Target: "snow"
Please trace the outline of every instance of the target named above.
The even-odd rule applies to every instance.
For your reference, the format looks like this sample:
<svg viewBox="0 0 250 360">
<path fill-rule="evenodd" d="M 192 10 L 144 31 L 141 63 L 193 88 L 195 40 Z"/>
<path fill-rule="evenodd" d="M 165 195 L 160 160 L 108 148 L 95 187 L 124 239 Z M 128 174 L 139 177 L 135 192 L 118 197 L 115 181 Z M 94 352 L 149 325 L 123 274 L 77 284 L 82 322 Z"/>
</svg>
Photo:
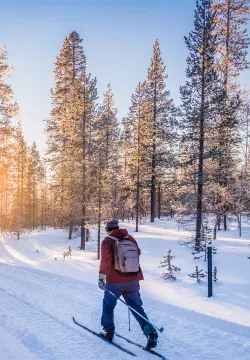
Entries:
<svg viewBox="0 0 250 360">
<path fill-rule="evenodd" d="M 36 231 L 25 235 L 19 240 L 3 237 L 0 241 L 0 360 L 47 360 L 110 359 L 125 360 L 133 357 L 106 343 L 73 324 L 72 315 L 80 322 L 96 331 L 101 330 L 100 321 L 103 292 L 98 288 L 97 283 L 99 261 L 97 261 L 95 232 L 92 232 L 92 237 L 85 251 L 78 250 L 79 240 L 67 241 L 67 231 L 49 229 L 43 232 Z M 186 238 L 188 234 L 184 231 L 179 231 L 174 220 L 165 219 L 142 225 L 139 233 L 135 234 L 133 222 L 126 222 L 120 227 L 126 227 L 136 238 L 142 251 L 141 263 L 145 278 L 141 285 L 141 293 L 146 311 L 151 321 L 165 328 L 164 334 L 160 335 L 157 350 L 171 360 L 223 360 L 249 360 L 250 340 L 250 281 L 249 277 L 250 253 L 249 241 L 250 227 L 245 221 L 240 239 L 236 223 L 231 223 L 229 232 L 220 231 L 216 243 L 218 254 L 213 257 L 213 264 L 218 267 L 218 283 L 214 284 L 214 297 L 207 298 L 207 283 L 206 279 L 199 284 L 187 275 L 195 270 L 196 263 L 206 271 L 206 263 L 202 260 L 194 261 L 189 249 L 178 244 L 178 240 Z M 116 331 L 145 345 L 145 339 L 137 323 L 132 317 L 132 332 L 128 331 L 127 309 L 120 302 L 115 310 Z M 176 281 L 164 281 L 160 276 L 164 269 L 158 267 L 163 256 L 169 248 L 176 257 L 172 263 L 181 268 Z M 137 354 L 138 359 L 157 359 L 153 356 L 117 338 L 116 342 Z M 72 257 L 63 260 L 63 252 L 68 250 L 69 245 L 72 250 Z"/>
</svg>

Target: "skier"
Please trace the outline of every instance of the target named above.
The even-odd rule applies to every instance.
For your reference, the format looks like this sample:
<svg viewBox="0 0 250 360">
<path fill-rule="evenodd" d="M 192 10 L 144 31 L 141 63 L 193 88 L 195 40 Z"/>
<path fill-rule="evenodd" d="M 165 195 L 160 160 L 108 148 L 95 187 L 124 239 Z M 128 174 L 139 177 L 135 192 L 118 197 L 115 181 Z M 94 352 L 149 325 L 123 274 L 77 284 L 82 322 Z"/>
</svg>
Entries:
<svg viewBox="0 0 250 360">
<path fill-rule="evenodd" d="M 117 299 L 122 295 L 126 303 L 147 319 L 148 318 L 142 306 L 143 304 L 139 292 L 140 288 L 139 281 L 144 279 L 139 263 L 140 250 L 136 241 L 128 232 L 126 229 L 119 229 L 118 220 L 109 220 L 106 225 L 106 230 L 108 234 L 102 242 L 101 247 L 101 261 L 99 271 L 99 280 L 98 284 L 100 289 L 104 290 L 103 309 L 101 323 L 103 330 L 100 335 L 110 341 L 112 341 L 115 333 L 114 316 L 114 309 L 117 303 Z M 158 335 L 156 331 L 153 327 L 137 314 L 132 311 L 135 318 L 138 322 L 144 334 L 147 338 L 147 348 L 151 349 L 157 346 Z M 115 297 L 110 293 L 111 291 Z"/>
</svg>

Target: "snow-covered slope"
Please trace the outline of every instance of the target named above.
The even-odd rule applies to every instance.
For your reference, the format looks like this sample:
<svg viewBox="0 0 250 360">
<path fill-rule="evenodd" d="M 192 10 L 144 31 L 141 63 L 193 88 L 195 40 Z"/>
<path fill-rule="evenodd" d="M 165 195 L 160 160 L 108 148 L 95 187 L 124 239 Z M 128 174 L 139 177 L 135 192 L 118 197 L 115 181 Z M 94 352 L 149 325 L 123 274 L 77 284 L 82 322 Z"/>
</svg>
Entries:
<svg viewBox="0 0 250 360">
<path fill-rule="evenodd" d="M 20 241 L 4 237 L 0 242 L 0 360 L 24 360 L 43 359 L 47 360 L 92 359 L 130 359 L 131 357 L 74 325 L 70 317 L 75 316 L 81 322 L 97 331 L 101 329 L 100 322 L 102 299 L 103 294 L 96 284 L 99 263 L 96 259 L 96 242 L 93 234 L 85 252 L 78 250 L 79 241 L 66 241 L 67 234 L 63 231 L 50 229 L 45 232 L 34 232 L 25 236 Z M 186 275 L 194 270 L 195 263 L 188 249 L 179 245 L 176 241 L 187 234 L 177 230 L 175 223 L 169 220 L 162 220 L 153 225 L 143 225 L 140 232 L 136 237 L 142 250 L 142 266 L 146 280 L 140 284 L 145 308 L 152 321 L 165 328 L 165 332 L 161 335 L 158 350 L 171 360 L 249 359 L 250 341 L 250 305 L 249 270 L 250 262 L 247 258 L 250 252 L 248 236 L 249 228 L 245 225 L 242 239 L 238 239 L 236 229 L 220 234 L 217 244 L 218 252 L 214 260 L 218 268 L 219 281 L 214 287 L 214 298 L 207 299 L 206 282 L 198 284 Z M 144 344 L 145 340 L 136 322 L 132 321 L 132 332 L 128 331 L 127 311 L 123 304 L 119 304 L 116 310 L 116 330 Z M 176 257 L 174 263 L 182 269 L 175 282 L 164 282 L 160 277 L 162 270 L 158 266 L 163 255 L 170 247 Z M 154 357 L 117 338 L 116 341 L 137 354 L 139 359 L 153 359 Z M 72 257 L 62 261 L 62 254 L 70 245 L 72 249 Z M 133 224 L 123 224 L 132 232 Z M 205 271 L 204 262 L 201 262 Z"/>
</svg>

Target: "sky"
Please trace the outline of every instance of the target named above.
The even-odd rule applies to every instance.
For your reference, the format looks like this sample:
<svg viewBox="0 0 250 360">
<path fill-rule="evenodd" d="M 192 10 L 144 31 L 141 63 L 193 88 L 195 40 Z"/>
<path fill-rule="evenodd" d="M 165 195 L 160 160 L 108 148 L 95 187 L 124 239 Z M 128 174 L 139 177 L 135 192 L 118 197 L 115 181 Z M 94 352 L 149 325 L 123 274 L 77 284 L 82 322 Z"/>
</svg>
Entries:
<svg viewBox="0 0 250 360">
<path fill-rule="evenodd" d="M 98 91 L 100 102 L 107 83 L 111 84 L 118 113 L 119 119 L 126 115 L 130 104 L 131 95 L 139 82 L 145 79 L 152 54 L 153 43 L 158 39 L 168 75 L 167 85 L 175 102 L 179 103 L 179 87 L 185 83 L 185 74 L 187 51 L 183 37 L 193 29 L 193 18 L 196 0 L 20 0 L 0 0 L 1 19 L 0 26 L 0 45 L 6 45 L 10 64 L 14 64 L 16 69 L 10 80 L 17 101 L 21 109 L 21 117 L 23 125 L 24 136 L 29 144 L 36 140 L 39 149 L 44 153 L 46 146 L 46 137 L 44 133 L 45 119 L 48 118 L 51 107 L 50 98 L 50 90 L 54 85 L 54 64 L 62 46 L 65 37 L 72 31 L 77 31 L 83 40 L 83 46 L 87 61 L 87 69 L 97 80 Z"/>
</svg>

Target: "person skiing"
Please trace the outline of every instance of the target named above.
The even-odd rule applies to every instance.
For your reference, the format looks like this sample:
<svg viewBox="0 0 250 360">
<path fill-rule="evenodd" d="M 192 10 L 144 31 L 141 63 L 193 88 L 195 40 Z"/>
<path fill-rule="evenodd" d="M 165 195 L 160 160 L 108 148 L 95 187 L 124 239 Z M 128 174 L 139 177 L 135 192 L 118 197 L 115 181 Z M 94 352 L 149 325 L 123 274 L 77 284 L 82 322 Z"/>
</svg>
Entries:
<svg viewBox="0 0 250 360">
<path fill-rule="evenodd" d="M 99 277 L 98 284 L 100 289 L 104 290 L 103 307 L 101 322 L 103 329 L 100 335 L 110 341 L 112 341 L 115 333 L 114 314 L 114 310 L 117 303 L 117 299 L 122 295 L 126 303 L 145 318 L 148 319 L 147 315 L 142 307 L 143 303 L 139 292 L 140 288 L 139 281 L 144 279 L 139 263 L 140 250 L 136 241 L 128 232 L 126 229 L 119 229 L 118 220 L 113 219 L 107 222 L 106 227 L 107 235 L 102 242 L 101 247 L 101 259 L 99 271 Z M 138 322 L 144 334 L 147 338 L 147 348 L 151 349 L 157 346 L 158 335 L 154 327 L 137 314 L 131 311 Z M 113 296 L 110 292 L 114 294 Z"/>
</svg>

